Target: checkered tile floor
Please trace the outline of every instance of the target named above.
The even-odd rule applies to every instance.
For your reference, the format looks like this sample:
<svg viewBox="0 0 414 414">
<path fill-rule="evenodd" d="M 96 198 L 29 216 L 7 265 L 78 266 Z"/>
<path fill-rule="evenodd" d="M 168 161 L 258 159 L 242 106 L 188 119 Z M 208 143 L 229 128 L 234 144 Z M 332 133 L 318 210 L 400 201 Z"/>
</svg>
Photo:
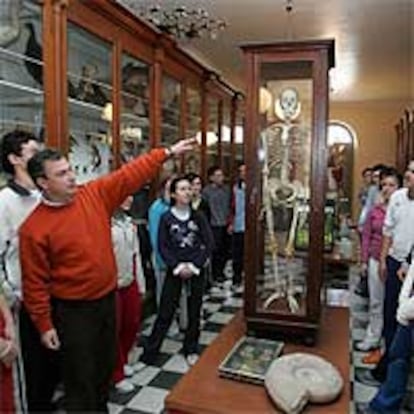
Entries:
<svg viewBox="0 0 414 414">
<path fill-rule="evenodd" d="M 146 366 L 136 373 L 130 380 L 137 386 L 134 392 L 122 394 L 115 391 L 111 392 L 109 408 L 111 414 L 164 413 L 164 400 L 170 390 L 189 369 L 187 362 L 179 352 L 182 345 L 182 334 L 178 332 L 177 324 L 173 324 L 162 346 L 160 354 L 154 366 Z M 203 308 L 202 329 L 200 337 L 200 348 L 201 352 L 214 340 L 220 331 L 231 319 L 242 306 L 241 294 L 232 293 L 230 289 L 230 280 L 228 280 L 223 290 L 219 293 L 209 295 L 204 298 Z M 155 315 L 144 321 L 141 336 L 144 338 L 150 334 Z M 142 352 L 142 347 L 138 345 L 133 352 L 133 359 L 137 360 Z"/>
<path fill-rule="evenodd" d="M 350 294 L 350 300 L 351 319 L 350 317 L 351 329 L 350 347 L 351 355 L 351 368 L 352 390 L 353 402 L 351 402 L 351 414 L 365 414 L 368 408 L 368 404 L 379 388 L 368 383 L 364 379 L 365 373 L 375 366 L 362 363 L 365 353 L 355 350 L 355 344 L 362 339 L 368 322 L 368 300 L 354 294 Z M 413 369 L 410 378 L 405 402 L 400 414 L 410 414 L 414 413 L 414 371 Z M 358 279 L 358 269 L 355 268 L 351 270 L 350 280 L 351 282 L 351 292 Z"/>
</svg>

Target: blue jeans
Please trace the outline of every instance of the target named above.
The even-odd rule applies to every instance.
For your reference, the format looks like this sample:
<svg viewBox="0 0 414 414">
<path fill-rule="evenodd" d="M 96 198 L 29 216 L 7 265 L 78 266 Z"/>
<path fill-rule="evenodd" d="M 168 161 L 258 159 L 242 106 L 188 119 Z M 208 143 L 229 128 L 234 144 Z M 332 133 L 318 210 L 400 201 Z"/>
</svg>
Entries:
<svg viewBox="0 0 414 414">
<path fill-rule="evenodd" d="M 370 403 L 370 408 L 376 412 L 381 413 L 394 414 L 398 414 L 403 400 L 405 396 L 407 383 L 410 370 L 410 363 L 412 348 L 412 336 L 414 331 L 413 324 L 406 326 L 398 325 L 388 355 L 388 368 L 386 378 L 373 399 Z"/>
<path fill-rule="evenodd" d="M 383 313 L 383 335 L 385 342 L 385 348 L 384 353 L 376 367 L 374 368 L 372 373 L 375 379 L 381 382 L 385 381 L 389 362 L 389 353 L 397 326 L 396 314 L 398 305 L 398 298 L 402 283 L 397 276 L 397 272 L 402 263 L 387 255 L 386 263 L 387 271 L 387 275 L 385 283 L 385 291 Z"/>
<path fill-rule="evenodd" d="M 385 348 L 387 353 L 389 350 L 397 327 L 396 314 L 398 303 L 398 299 L 402 283 L 396 274 L 402 263 L 389 256 L 386 258 L 387 275 L 385 285 L 384 310 L 384 321 L 383 334 L 385 341 Z"/>
</svg>

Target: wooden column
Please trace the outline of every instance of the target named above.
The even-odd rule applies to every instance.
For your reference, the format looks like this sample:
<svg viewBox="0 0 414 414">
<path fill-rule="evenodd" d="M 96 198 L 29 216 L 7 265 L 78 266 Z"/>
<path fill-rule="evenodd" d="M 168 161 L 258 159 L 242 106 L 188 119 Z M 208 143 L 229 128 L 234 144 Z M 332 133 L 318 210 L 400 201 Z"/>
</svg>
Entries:
<svg viewBox="0 0 414 414">
<path fill-rule="evenodd" d="M 112 83 L 113 87 L 112 92 L 112 110 L 113 114 L 111 127 L 112 131 L 112 149 L 114 162 L 111 169 L 118 168 L 121 164 L 121 147 L 120 132 L 121 98 L 122 82 L 121 77 L 122 55 L 122 47 L 118 38 L 114 43 L 112 49 Z"/>
<path fill-rule="evenodd" d="M 202 177 L 204 184 L 206 184 L 208 179 L 207 174 L 207 139 L 208 119 L 209 115 L 208 104 L 208 98 L 209 74 L 210 73 L 206 72 L 203 77 L 202 85 L 201 106 L 201 171 L 200 173 Z"/>
<path fill-rule="evenodd" d="M 68 115 L 67 104 L 67 38 L 66 39 L 67 25 L 66 23 L 68 0 L 45 0 L 43 3 L 43 28 L 42 32 L 44 97 L 46 132 L 46 142 L 48 146 L 59 148 L 65 153 L 68 149 L 67 122 Z"/>
<path fill-rule="evenodd" d="M 161 141 L 161 132 L 162 106 L 162 65 L 164 61 L 164 51 L 160 46 L 156 46 L 154 54 L 154 63 L 150 75 L 150 146 L 153 148 L 157 146 Z"/>
</svg>

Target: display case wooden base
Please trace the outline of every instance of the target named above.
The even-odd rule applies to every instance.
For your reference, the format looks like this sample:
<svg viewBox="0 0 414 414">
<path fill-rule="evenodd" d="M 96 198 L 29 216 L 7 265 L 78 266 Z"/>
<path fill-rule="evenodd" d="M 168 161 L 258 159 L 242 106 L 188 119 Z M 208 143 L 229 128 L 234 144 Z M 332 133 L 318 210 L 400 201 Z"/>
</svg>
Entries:
<svg viewBox="0 0 414 414">
<path fill-rule="evenodd" d="M 166 398 L 165 403 L 166 411 L 170 414 L 238 414 L 242 413 L 273 414 L 279 412 L 268 396 L 263 386 L 223 378 L 219 376 L 218 367 L 235 344 L 246 332 L 246 325 L 242 314 L 238 313 L 220 333 L 211 345 L 204 351 L 196 365 L 176 384 Z M 344 381 L 344 388 L 338 399 L 331 404 L 325 405 L 310 405 L 306 407 L 306 413 L 330 414 L 337 413 L 348 413 L 350 400 L 349 335 L 349 311 L 345 308 L 334 308 L 326 307 L 323 313 L 319 340 L 317 346 L 311 349 L 312 353 L 325 358 L 337 367 Z M 302 345 L 286 343 L 283 349 L 283 354 L 298 352 L 310 352 L 309 348 Z"/>
</svg>

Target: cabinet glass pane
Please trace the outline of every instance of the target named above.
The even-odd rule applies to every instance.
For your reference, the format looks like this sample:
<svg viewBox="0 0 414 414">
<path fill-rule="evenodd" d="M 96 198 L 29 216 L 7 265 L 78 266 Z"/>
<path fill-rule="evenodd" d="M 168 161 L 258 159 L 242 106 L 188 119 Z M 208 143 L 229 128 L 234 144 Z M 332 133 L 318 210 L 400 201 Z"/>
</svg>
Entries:
<svg viewBox="0 0 414 414">
<path fill-rule="evenodd" d="M 197 137 L 201 140 L 201 98 L 199 90 L 187 88 L 186 105 L 186 132 L 185 134 L 186 138 Z M 193 172 L 199 174 L 201 173 L 201 148 L 198 146 L 195 150 L 185 156 L 185 173 Z"/>
<path fill-rule="evenodd" d="M 260 72 L 261 80 L 259 94 L 259 116 L 261 121 L 259 134 L 261 147 L 258 155 L 261 166 L 260 182 L 258 188 L 262 188 L 262 215 L 261 242 L 263 253 L 258 267 L 257 290 L 257 308 L 262 311 L 279 313 L 292 312 L 299 314 L 306 314 L 306 299 L 309 245 L 311 146 L 312 98 L 313 94 L 312 67 L 311 62 L 262 63 Z M 289 77 L 283 75 L 289 72 Z"/>
<path fill-rule="evenodd" d="M 1 22 L 0 51 L 0 139 L 4 134 L 16 129 L 28 131 L 35 134 L 40 140 L 44 140 L 44 104 L 43 81 L 42 40 L 42 8 L 36 1 L 15 1 L 8 4 L 0 4 Z M 5 182 L 5 177 L 0 170 L 0 188 Z"/>
<path fill-rule="evenodd" d="M 69 158 L 76 174 L 79 183 L 86 182 L 110 171 L 112 159 L 112 135 L 111 131 L 112 117 L 112 88 L 111 45 L 81 28 L 69 23 L 68 28 L 68 69 L 69 119 Z"/>
<path fill-rule="evenodd" d="M 237 163 L 243 162 L 244 158 L 244 108 L 237 108 L 236 115 L 235 128 L 234 135 L 235 157 Z"/>
<path fill-rule="evenodd" d="M 120 135 L 121 141 L 121 162 L 126 162 L 149 149 L 149 74 L 150 66 L 144 63 L 127 54 L 123 54 L 122 59 L 121 115 Z"/>
<path fill-rule="evenodd" d="M 207 168 L 214 166 L 219 165 L 218 153 L 219 119 L 219 102 L 217 98 L 213 97 L 209 97 L 208 102 L 208 125 L 206 138 L 207 144 Z"/>
<path fill-rule="evenodd" d="M 230 102 L 223 101 L 222 112 L 221 138 L 221 143 L 223 162 L 223 171 L 226 176 L 231 177 L 234 173 L 231 169 L 231 122 L 230 117 L 231 109 Z"/>
<path fill-rule="evenodd" d="M 164 74 L 162 82 L 162 94 L 161 99 L 162 99 L 161 140 L 161 145 L 169 146 L 176 142 L 180 139 L 180 127 L 181 113 L 180 108 L 181 84 L 176 79 Z M 180 172 L 180 160 L 176 158 L 167 161 L 164 165 L 164 173 L 169 175 Z"/>
</svg>

